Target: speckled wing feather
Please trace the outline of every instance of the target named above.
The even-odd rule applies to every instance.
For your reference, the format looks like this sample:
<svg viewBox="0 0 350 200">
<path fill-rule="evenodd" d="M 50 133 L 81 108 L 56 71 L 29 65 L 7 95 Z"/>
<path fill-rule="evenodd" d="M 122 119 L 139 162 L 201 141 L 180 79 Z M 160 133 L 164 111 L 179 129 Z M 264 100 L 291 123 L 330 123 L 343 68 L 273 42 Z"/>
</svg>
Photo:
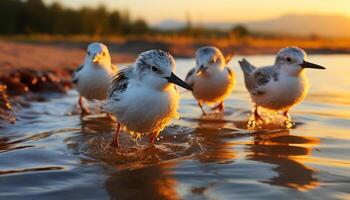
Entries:
<svg viewBox="0 0 350 200">
<path fill-rule="evenodd" d="M 244 60 L 240 61 L 239 63 L 244 73 L 245 83 L 246 87 L 251 94 L 256 95 L 261 95 L 265 93 L 263 87 L 265 85 L 270 81 L 278 81 L 278 73 L 270 66 L 257 68 L 244 59 Z"/>
<path fill-rule="evenodd" d="M 79 80 L 77 74 L 77 73 L 83 69 L 84 65 L 81 65 L 73 72 L 72 77 L 72 82 L 75 84 L 77 84 Z"/>
<path fill-rule="evenodd" d="M 118 101 L 119 100 L 118 96 L 126 90 L 128 86 L 129 80 L 130 77 L 133 72 L 133 68 L 130 66 L 128 67 L 123 69 L 118 72 L 113 79 L 112 83 L 107 93 L 108 98 L 111 98 Z"/>
<path fill-rule="evenodd" d="M 277 81 L 278 79 L 278 74 L 274 71 L 272 67 L 262 67 L 260 68 L 255 70 L 251 75 L 251 77 L 253 85 L 252 85 L 253 87 L 251 91 L 253 95 L 260 95 L 265 93 L 263 88 L 262 87 L 271 81 Z"/>
</svg>

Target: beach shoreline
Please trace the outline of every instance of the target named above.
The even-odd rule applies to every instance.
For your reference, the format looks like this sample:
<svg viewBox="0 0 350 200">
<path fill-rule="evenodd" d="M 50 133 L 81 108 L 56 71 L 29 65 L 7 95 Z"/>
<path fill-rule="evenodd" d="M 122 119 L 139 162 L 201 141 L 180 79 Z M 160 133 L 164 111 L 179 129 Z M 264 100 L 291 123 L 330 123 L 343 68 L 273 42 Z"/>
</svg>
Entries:
<svg viewBox="0 0 350 200">
<path fill-rule="evenodd" d="M 57 38 L 36 36 L 32 38 L 20 37 L 0 38 L 0 75 L 6 74 L 14 70 L 19 69 L 50 70 L 59 68 L 68 69 L 74 69 L 81 64 L 85 55 L 86 48 L 91 41 L 99 41 L 104 43 L 108 46 L 111 54 L 113 64 L 132 62 L 141 52 L 153 49 L 161 49 L 170 53 L 176 58 L 192 58 L 196 50 L 200 47 L 208 45 L 212 45 L 217 47 L 222 50 L 225 55 L 229 54 L 234 55 L 258 55 L 275 54 L 281 48 L 288 46 L 297 46 L 303 49 L 309 54 L 350 54 L 350 40 L 331 40 L 321 39 L 317 40 L 307 39 L 269 39 L 249 38 L 237 39 L 233 38 L 223 39 L 196 39 L 185 37 L 156 37 L 122 38 L 117 37 L 109 38 L 93 37 L 69 38 Z"/>
</svg>

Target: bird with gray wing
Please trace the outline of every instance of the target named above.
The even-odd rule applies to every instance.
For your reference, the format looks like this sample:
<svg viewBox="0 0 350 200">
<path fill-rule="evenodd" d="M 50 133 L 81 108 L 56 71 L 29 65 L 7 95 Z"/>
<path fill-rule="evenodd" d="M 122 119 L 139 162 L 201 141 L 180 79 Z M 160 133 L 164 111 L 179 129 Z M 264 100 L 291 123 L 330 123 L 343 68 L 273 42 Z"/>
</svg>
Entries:
<svg viewBox="0 0 350 200">
<path fill-rule="evenodd" d="M 229 57 L 225 59 L 222 53 L 218 48 L 210 46 L 206 46 L 198 49 L 196 53 L 196 67 L 190 70 L 187 75 L 185 81 L 194 88 L 192 93 L 198 103 L 198 105 L 201 109 L 203 114 L 207 114 L 206 113 L 203 108 L 204 103 L 208 104 L 219 103 L 212 110 L 219 109 L 217 110 L 224 111 L 224 101 L 231 93 L 234 87 L 235 83 L 235 79 L 234 75 L 233 70 L 228 67 L 227 68 L 227 64 L 232 57 Z"/>
<path fill-rule="evenodd" d="M 254 104 L 254 109 L 253 116 L 255 121 L 262 121 L 262 120 L 258 112 L 258 106 L 272 110 L 281 111 L 286 118 L 285 123 L 289 129 L 291 126 L 291 119 L 289 113 L 291 107 L 301 102 L 306 95 L 309 87 L 307 78 L 304 69 L 308 68 L 319 69 L 326 69 L 319 65 L 306 61 L 307 54 L 303 50 L 297 47 L 287 47 L 280 50 L 277 54 L 274 65 L 257 68 L 244 59 L 239 63 L 244 75 L 245 84 L 248 91 Z"/>
<path fill-rule="evenodd" d="M 158 50 L 150 50 L 140 54 L 134 64 L 122 70 L 116 75 L 108 92 L 108 96 L 106 101 L 102 102 L 102 106 L 103 110 L 116 116 L 117 124 L 113 145 L 119 148 L 119 141 L 118 137 L 121 126 L 125 127 L 128 132 L 133 135 L 135 133 L 150 135 L 150 142 L 153 144 L 158 135 L 173 118 L 177 117 L 177 109 L 179 101 L 179 94 L 174 84 L 189 90 L 193 89 L 174 74 L 176 65 L 173 57 L 168 53 Z"/>
<path fill-rule="evenodd" d="M 107 90 L 110 84 L 113 77 L 116 73 L 118 69 L 111 63 L 111 59 L 108 48 L 104 44 L 100 43 L 92 43 L 88 46 L 86 55 L 83 64 L 75 70 L 72 76 L 72 81 L 80 95 L 78 103 L 80 107 L 83 115 L 89 113 L 88 109 L 84 107 L 82 100 L 84 96 L 88 100 L 98 99 L 96 100 L 102 100 L 106 98 Z"/>
</svg>

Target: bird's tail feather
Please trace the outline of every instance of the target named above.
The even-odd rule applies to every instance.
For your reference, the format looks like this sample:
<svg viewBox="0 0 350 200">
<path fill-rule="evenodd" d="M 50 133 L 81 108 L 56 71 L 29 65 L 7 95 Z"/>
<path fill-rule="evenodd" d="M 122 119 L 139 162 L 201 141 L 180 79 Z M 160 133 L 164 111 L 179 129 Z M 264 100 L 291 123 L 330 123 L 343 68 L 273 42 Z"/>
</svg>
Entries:
<svg viewBox="0 0 350 200">
<path fill-rule="evenodd" d="M 241 68 L 245 75 L 248 75 L 253 72 L 256 68 L 256 67 L 251 64 L 245 59 L 244 59 L 240 61 L 239 60 L 239 64 Z"/>
</svg>

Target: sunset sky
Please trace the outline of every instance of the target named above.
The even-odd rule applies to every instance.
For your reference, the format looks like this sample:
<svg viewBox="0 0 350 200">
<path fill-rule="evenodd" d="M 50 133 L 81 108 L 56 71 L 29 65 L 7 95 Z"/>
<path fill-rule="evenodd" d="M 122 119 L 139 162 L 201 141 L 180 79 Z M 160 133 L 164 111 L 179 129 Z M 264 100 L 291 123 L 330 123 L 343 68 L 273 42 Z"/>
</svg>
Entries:
<svg viewBox="0 0 350 200">
<path fill-rule="evenodd" d="M 262 1 L 254 0 L 178 0 L 174 1 L 160 0 L 97 0 L 93 1 L 79 0 L 60 0 L 59 2 L 69 7 L 77 8 L 83 6 L 96 6 L 100 4 L 104 4 L 110 9 L 128 10 L 133 17 L 140 17 L 146 20 L 150 23 L 157 23 L 161 21 L 170 19 L 184 21 L 188 12 L 195 23 L 212 22 L 233 22 L 252 21 L 273 18 L 287 14 L 335 14 L 344 15 L 350 18 L 350 0 L 287 0 L 266 0 Z M 43 0 L 47 3 L 51 3 L 58 0 Z"/>
</svg>

